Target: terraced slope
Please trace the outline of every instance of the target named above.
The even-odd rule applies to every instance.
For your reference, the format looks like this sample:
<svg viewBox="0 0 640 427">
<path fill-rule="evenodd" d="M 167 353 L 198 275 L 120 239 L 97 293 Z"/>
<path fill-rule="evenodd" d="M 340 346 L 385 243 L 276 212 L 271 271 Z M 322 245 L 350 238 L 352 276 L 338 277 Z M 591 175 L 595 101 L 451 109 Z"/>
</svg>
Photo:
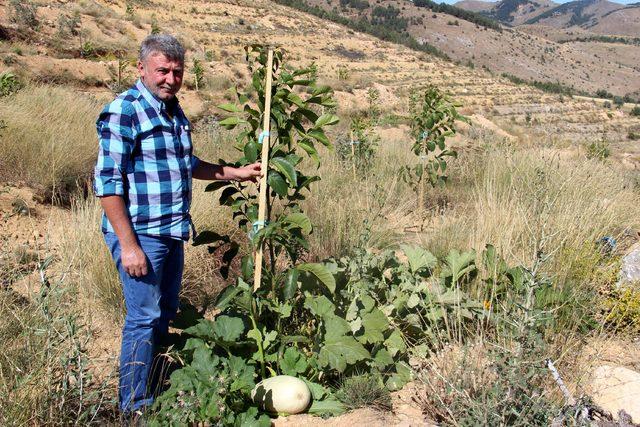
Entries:
<svg viewBox="0 0 640 427">
<path fill-rule="evenodd" d="M 576 146 L 605 137 L 614 144 L 616 155 L 635 161 L 638 155 L 629 135 L 640 130 L 640 119 L 629 115 L 630 104 L 618 111 L 602 107 L 604 100 L 578 99 L 547 94 L 526 85 L 517 85 L 479 69 L 471 69 L 388 43 L 266 0 L 176 1 L 165 16 L 152 16 L 152 9 L 160 6 L 151 2 L 136 8 L 133 16 L 127 14 L 124 3 L 97 2 L 80 4 L 58 3 L 36 9 L 42 27 L 38 33 L 21 30 L 7 19 L 6 3 L 0 6 L 0 24 L 12 38 L 1 42 L 0 53 L 5 60 L 3 67 L 31 79 L 71 85 L 105 99 L 113 95 L 106 85 L 115 83 L 107 68 L 116 66 L 114 53 L 125 51 L 134 56 L 137 45 L 153 26 L 181 35 L 190 50 L 190 58 L 199 57 L 205 65 L 206 89 L 197 92 L 187 87 L 182 98 L 189 114 L 196 118 L 220 113 L 213 107 L 226 96 L 224 90 L 236 82 L 246 82 L 248 74 L 243 61 L 242 45 L 259 42 L 283 46 L 296 64 L 316 63 L 320 77 L 336 88 L 340 104 L 339 113 L 344 117 L 356 110 L 367 108 L 366 93 L 369 88 L 378 88 L 385 113 L 401 115 L 405 112 L 408 94 L 412 89 L 428 84 L 435 84 L 446 89 L 462 102 L 466 113 L 474 116 L 479 128 L 494 131 L 499 125 L 499 134 L 535 144 L 561 143 Z M 67 36 L 62 47 L 57 37 L 59 15 L 71 16 L 76 9 L 81 14 L 83 45 L 78 36 Z M 103 53 L 81 56 L 81 46 L 85 51 L 87 40 Z M 477 131 L 468 131 L 465 140 L 471 145 L 480 143 Z M 133 70 L 130 66 L 126 72 L 133 76 Z M 187 73 L 188 83 L 193 78 Z"/>
</svg>

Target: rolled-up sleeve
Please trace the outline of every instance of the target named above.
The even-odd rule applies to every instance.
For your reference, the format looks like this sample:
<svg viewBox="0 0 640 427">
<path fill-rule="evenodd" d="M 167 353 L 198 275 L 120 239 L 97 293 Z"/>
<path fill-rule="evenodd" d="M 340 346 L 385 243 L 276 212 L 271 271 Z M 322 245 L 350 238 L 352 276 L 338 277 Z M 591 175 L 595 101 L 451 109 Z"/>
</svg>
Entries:
<svg viewBox="0 0 640 427">
<path fill-rule="evenodd" d="M 200 159 L 194 155 L 192 155 L 191 158 L 191 170 L 194 171 L 197 167 L 200 162 Z"/>
<path fill-rule="evenodd" d="M 135 132 L 133 124 L 134 111 L 132 106 L 119 100 L 115 100 L 106 106 L 99 116 L 96 124 L 99 141 L 98 157 L 94 173 L 94 191 L 96 196 L 100 197 L 112 195 L 125 195 L 124 179 L 126 175 L 133 149 L 135 145 Z"/>
</svg>

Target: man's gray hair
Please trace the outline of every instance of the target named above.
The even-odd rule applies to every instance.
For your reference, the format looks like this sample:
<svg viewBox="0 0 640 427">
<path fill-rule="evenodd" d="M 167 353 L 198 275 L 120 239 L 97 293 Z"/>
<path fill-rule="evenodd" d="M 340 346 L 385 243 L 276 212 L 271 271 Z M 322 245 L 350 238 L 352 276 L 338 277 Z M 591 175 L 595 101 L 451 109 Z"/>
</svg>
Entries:
<svg viewBox="0 0 640 427">
<path fill-rule="evenodd" d="M 184 63 L 185 50 L 181 43 L 173 36 L 168 34 L 151 34 L 144 39 L 141 45 L 139 53 L 139 61 L 145 61 L 148 57 L 154 53 L 160 53 L 165 55 L 169 60 Z"/>
</svg>

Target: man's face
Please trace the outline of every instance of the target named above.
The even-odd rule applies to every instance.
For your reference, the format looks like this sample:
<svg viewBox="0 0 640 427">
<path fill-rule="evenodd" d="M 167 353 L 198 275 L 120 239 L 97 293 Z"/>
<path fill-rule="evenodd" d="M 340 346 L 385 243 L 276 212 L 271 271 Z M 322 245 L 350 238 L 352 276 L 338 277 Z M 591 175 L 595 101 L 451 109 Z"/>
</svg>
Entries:
<svg viewBox="0 0 640 427">
<path fill-rule="evenodd" d="M 138 61 L 138 68 L 141 79 L 145 85 L 155 96 L 164 101 L 171 100 L 181 88 L 184 70 L 184 64 L 178 61 L 170 60 L 162 53 L 152 53 L 143 61 Z"/>
</svg>

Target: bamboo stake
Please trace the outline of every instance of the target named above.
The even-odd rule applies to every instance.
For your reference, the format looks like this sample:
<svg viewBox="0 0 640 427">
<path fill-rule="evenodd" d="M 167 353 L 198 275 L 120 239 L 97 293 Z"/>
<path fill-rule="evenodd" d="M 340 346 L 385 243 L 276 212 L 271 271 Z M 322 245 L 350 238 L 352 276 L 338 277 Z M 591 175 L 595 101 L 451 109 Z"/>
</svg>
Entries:
<svg viewBox="0 0 640 427">
<path fill-rule="evenodd" d="M 268 135 L 270 128 L 271 93 L 272 83 L 273 55 L 273 49 L 269 47 L 268 52 L 266 72 L 265 95 L 265 105 L 263 121 L 263 134 L 265 137 L 261 138 L 262 142 L 261 162 L 262 166 L 262 175 L 260 180 L 259 191 L 258 230 L 264 226 L 265 222 L 267 203 L 267 179 L 270 139 Z M 254 265 L 254 291 L 259 289 L 261 281 L 263 257 L 263 246 L 262 244 L 257 248 Z"/>
<path fill-rule="evenodd" d="M 353 178 L 355 182 L 357 176 L 356 173 L 356 164 L 355 151 L 355 147 L 353 135 L 353 130 L 351 130 L 350 135 L 350 139 L 352 155 Z"/>
</svg>

